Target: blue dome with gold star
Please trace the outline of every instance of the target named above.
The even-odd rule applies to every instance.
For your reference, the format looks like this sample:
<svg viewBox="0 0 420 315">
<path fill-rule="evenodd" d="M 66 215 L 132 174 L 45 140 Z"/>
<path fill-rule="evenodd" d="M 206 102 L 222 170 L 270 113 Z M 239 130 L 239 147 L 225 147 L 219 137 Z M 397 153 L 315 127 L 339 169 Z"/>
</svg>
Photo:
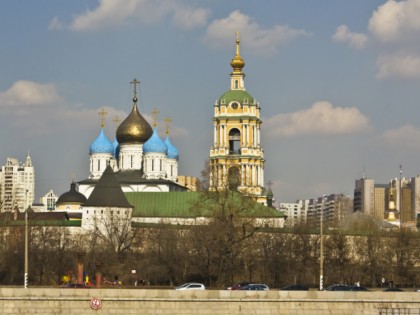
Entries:
<svg viewBox="0 0 420 315">
<path fill-rule="evenodd" d="M 114 154 L 114 146 L 110 140 L 108 139 L 104 133 L 103 129 L 101 129 L 101 131 L 99 135 L 92 143 L 89 150 L 90 154 L 101 153 L 107 153 Z"/>
<path fill-rule="evenodd" d="M 179 152 L 177 148 L 171 143 L 168 136 L 167 136 L 165 140 L 165 144 L 166 144 L 168 149 L 167 154 L 167 158 L 174 159 L 178 159 L 179 157 Z"/>
<path fill-rule="evenodd" d="M 144 143 L 143 148 L 143 152 L 146 153 L 152 152 L 155 153 L 163 153 L 167 154 L 168 148 L 164 141 L 160 138 L 157 132 L 157 129 L 155 128 L 151 137 Z"/>
</svg>

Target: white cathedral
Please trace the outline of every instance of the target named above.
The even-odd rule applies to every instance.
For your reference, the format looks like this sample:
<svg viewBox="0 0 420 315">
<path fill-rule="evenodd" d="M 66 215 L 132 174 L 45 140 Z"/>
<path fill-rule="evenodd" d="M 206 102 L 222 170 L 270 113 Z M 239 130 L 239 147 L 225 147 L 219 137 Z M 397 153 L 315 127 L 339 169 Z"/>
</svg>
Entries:
<svg viewBox="0 0 420 315">
<path fill-rule="evenodd" d="M 102 123 L 100 132 L 98 136 L 92 143 L 89 150 L 90 158 L 90 173 L 89 178 L 79 182 L 78 189 L 88 199 L 96 184 L 109 164 L 114 171 L 116 177 L 121 186 L 123 192 L 159 192 L 184 191 L 187 189 L 177 183 L 179 150 L 171 143 L 167 131 L 165 140 L 161 139 L 155 123 L 154 130 L 141 114 L 137 107 L 136 84 L 140 82 L 134 79 L 134 91 L 133 104 L 131 112 L 125 120 L 118 126 L 114 143 L 107 138 L 104 132 Z"/>
</svg>

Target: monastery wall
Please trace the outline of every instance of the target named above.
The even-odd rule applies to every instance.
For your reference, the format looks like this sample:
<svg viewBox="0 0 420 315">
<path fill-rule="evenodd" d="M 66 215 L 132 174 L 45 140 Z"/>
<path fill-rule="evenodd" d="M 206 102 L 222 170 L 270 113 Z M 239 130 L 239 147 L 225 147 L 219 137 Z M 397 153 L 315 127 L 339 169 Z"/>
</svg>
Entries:
<svg viewBox="0 0 420 315">
<path fill-rule="evenodd" d="M 222 290 L 188 291 L 145 289 L 98 289 L 34 288 L 0 288 L 0 306 L 1 314 L 66 314 L 70 315 L 99 314 L 107 315 L 116 314 L 157 314 L 166 315 L 207 314 L 211 315 L 254 314 L 303 314 L 307 315 L 336 314 L 344 315 L 351 314 L 420 314 L 420 292 L 342 292 L 310 291 L 306 292 L 292 291 L 232 291 Z M 91 306 L 92 301 L 99 303 L 101 308 L 96 310 Z"/>
</svg>

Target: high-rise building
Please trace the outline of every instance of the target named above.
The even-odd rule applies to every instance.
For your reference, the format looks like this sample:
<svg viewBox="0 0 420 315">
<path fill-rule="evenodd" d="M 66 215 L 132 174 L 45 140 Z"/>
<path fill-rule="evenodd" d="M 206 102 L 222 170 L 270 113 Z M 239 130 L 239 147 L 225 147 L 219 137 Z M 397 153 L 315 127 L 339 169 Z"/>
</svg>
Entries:
<svg viewBox="0 0 420 315">
<path fill-rule="evenodd" d="M 354 199 L 353 208 L 354 212 L 362 212 L 370 215 L 374 215 L 374 179 L 368 179 L 363 177 L 363 178 L 355 181 Z"/>
<path fill-rule="evenodd" d="M 280 203 L 280 208 L 279 210 L 284 212 L 287 217 L 286 224 L 289 226 L 293 226 L 300 223 L 306 223 L 307 219 L 307 214 L 308 210 L 309 200 L 297 200 L 296 203 Z"/>
<path fill-rule="evenodd" d="M 320 197 L 313 199 L 309 200 L 307 216 L 307 222 L 311 225 L 315 226 L 319 226 L 321 217 L 322 215 L 323 223 L 327 226 L 336 226 L 345 221 L 345 218 L 351 215 L 353 206 L 351 197 L 341 194 L 329 194 L 331 195 Z"/>
<path fill-rule="evenodd" d="M 33 203 L 35 195 L 35 173 L 31 158 L 28 153 L 25 163 L 21 164 L 19 162 L 16 158 L 8 157 L 6 163 L 1 169 L 0 174 L 0 185 L 1 207 L 1 211 L 11 211 L 16 207 L 21 211 L 25 210 Z"/>
<path fill-rule="evenodd" d="M 233 70 L 230 75 L 230 89 L 219 97 L 214 104 L 214 114 L 213 118 L 214 130 L 214 140 L 210 150 L 210 190 L 234 189 L 253 197 L 258 201 L 266 204 L 267 198 L 264 186 L 264 153 L 260 140 L 261 121 L 260 116 L 260 103 L 246 91 L 244 81 L 245 75 L 243 71 L 245 63 L 240 54 L 240 40 L 238 34 L 236 40 L 236 53 L 230 64 Z"/>
</svg>

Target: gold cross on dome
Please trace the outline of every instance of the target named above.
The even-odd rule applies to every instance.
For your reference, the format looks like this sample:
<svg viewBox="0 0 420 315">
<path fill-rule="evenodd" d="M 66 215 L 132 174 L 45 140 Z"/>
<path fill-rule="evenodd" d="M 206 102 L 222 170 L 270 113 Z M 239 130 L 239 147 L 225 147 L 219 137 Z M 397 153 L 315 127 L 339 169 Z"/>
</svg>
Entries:
<svg viewBox="0 0 420 315">
<path fill-rule="evenodd" d="M 152 111 L 153 119 L 153 126 L 156 127 L 157 123 L 157 116 L 160 112 L 155 108 L 154 107 Z"/>
<path fill-rule="evenodd" d="M 169 128 L 170 124 L 172 121 L 172 120 L 168 115 L 165 119 L 166 127 L 166 135 L 170 134 L 169 133 Z"/>
<path fill-rule="evenodd" d="M 112 121 L 114 122 L 115 130 L 117 129 L 120 122 L 121 121 L 118 115 L 114 117 Z"/>
<path fill-rule="evenodd" d="M 136 85 L 141 83 L 140 82 L 140 81 L 136 79 L 134 79 L 134 80 L 130 82 L 130 83 L 134 85 L 134 98 L 138 97 L 137 96 Z"/>
<path fill-rule="evenodd" d="M 98 113 L 101 117 L 101 128 L 105 127 L 104 126 L 104 123 L 105 117 L 108 113 L 103 107 Z"/>
</svg>

